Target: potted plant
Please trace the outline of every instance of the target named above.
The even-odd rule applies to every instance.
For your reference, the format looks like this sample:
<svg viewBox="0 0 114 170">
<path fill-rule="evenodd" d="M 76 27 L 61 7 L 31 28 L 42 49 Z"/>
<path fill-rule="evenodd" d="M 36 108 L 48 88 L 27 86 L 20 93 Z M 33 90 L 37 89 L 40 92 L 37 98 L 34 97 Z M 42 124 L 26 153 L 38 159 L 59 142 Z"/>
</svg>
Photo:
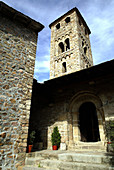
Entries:
<svg viewBox="0 0 114 170">
<path fill-rule="evenodd" d="M 53 150 L 57 150 L 60 146 L 61 140 L 61 136 L 59 132 L 57 125 L 55 128 L 54 126 L 53 132 L 51 136 L 51 139 Z"/>
<path fill-rule="evenodd" d="M 32 131 L 30 134 L 29 142 L 28 151 L 29 152 L 31 152 L 33 145 L 35 137 L 35 131 Z"/>
</svg>

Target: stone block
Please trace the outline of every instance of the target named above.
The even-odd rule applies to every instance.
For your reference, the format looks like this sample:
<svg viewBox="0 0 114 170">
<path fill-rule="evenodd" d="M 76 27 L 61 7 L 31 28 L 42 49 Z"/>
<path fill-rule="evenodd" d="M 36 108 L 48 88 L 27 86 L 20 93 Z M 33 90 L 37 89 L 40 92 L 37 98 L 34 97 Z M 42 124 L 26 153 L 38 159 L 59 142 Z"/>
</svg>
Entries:
<svg viewBox="0 0 114 170">
<path fill-rule="evenodd" d="M 60 150 L 66 150 L 67 149 L 66 144 L 67 143 L 60 143 Z"/>
</svg>

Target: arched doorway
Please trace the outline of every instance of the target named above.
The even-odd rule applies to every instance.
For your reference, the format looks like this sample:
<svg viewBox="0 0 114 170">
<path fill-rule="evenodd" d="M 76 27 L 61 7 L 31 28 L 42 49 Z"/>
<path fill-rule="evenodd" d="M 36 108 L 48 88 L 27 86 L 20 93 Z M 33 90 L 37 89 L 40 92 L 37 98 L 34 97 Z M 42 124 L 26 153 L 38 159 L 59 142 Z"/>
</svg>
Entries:
<svg viewBox="0 0 114 170">
<path fill-rule="evenodd" d="M 91 102 L 86 102 L 82 104 L 79 109 L 79 126 L 81 137 L 81 141 L 86 142 L 95 142 L 100 141 L 100 136 L 99 132 L 98 119 L 95 105 Z"/>
</svg>

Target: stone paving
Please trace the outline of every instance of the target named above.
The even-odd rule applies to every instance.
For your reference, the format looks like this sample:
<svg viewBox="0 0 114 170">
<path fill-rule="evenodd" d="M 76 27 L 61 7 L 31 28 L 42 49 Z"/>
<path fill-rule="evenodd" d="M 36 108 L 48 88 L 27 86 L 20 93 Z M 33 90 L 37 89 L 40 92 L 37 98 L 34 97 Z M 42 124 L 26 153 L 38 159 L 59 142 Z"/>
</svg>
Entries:
<svg viewBox="0 0 114 170">
<path fill-rule="evenodd" d="M 78 152 L 70 151 L 63 151 L 57 150 L 59 151 L 46 150 L 44 150 L 42 151 L 30 153 L 26 155 L 25 167 L 23 167 L 23 170 L 35 170 L 39 169 L 41 170 L 45 169 L 52 170 L 73 170 L 77 169 L 78 170 L 100 170 L 114 170 L 114 154 L 110 153 L 102 152 L 88 152 L 76 151 Z"/>
</svg>

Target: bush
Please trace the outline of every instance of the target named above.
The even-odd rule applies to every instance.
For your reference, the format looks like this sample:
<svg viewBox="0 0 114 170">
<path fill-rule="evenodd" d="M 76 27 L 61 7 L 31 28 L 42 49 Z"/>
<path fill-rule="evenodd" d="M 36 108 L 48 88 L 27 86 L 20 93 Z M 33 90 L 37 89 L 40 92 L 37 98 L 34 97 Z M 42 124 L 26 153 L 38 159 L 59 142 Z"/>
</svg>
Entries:
<svg viewBox="0 0 114 170">
<path fill-rule="evenodd" d="M 106 124 L 106 133 L 107 139 L 109 143 L 108 142 L 107 150 L 110 152 L 114 152 L 114 121 L 109 120 L 108 122 L 107 120 L 105 126 Z"/>
<path fill-rule="evenodd" d="M 35 131 L 32 131 L 30 134 L 30 138 L 29 143 L 32 144 L 34 143 L 35 135 Z"/>
<path fill-rule="evenodd" d="M 61 141 L 61 136 L 59 132 L 58 127 L 54 127 L 53 134 L 52 132 L 51 138 L 52 146 L 54 145 L 58 145 L 56 146 L 59 148 Z"/>
</svg>

